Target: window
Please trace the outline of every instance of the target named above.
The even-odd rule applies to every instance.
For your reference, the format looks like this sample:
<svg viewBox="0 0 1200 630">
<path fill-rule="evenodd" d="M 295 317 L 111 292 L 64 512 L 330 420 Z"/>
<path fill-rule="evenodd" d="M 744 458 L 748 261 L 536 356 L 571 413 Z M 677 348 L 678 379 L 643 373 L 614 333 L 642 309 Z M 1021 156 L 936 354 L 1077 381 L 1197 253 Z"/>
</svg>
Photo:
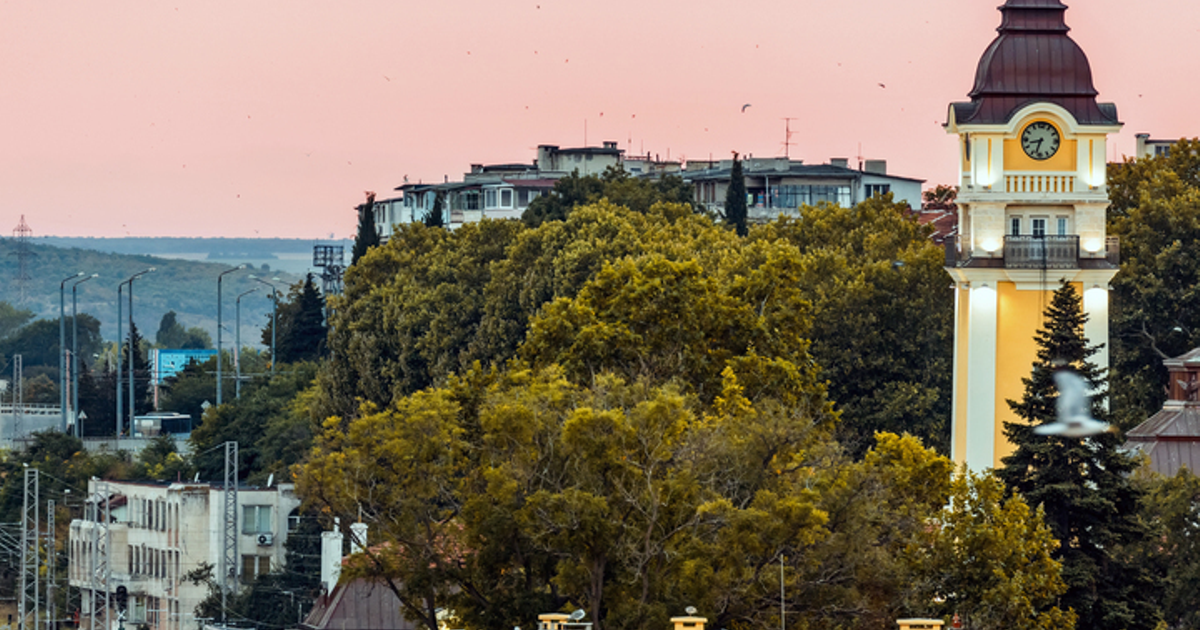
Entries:
<svg viewBox="0 0 1200 630">
<path fill-rule="evenodd" d="M 487 189 L 484 191 L 485 201 L 484 206 L 487 208 L 493 208 L 497 207 L 497 189 Z"/>
<path fill-rule="evenodd" d="M 242 534 L 271 533 L 273 529 L 271 526 L 271 506 L 258 506 L 248 505 L 243 507 L 243 513 Z"/>
<path fill-rule="evenodd" d="M 500 201 L 499 206 L 503 208 L 513 208 L 513 189 L 500 189 Z"/>
<path fill-rule="evenodd" d="M 1170 146 L 1158 145 L 1154 147 L 1155 156 L 1164 157 L 1168 157 L 1170 153 Z"/>
<path fill-rule="evenodd" d="M 270 572 L 270 557 L 266 556 L 248 555 L 242 555 L 242 564 L 241 579 L 243 583 L 252 583 L 259 575 L 264 575 Z"/>
<path fill-rule="evenodd" d="M 815 205 L 821 202 L 833 203 L 846 207 L 851 206 L 851 190 L 849 186 L 786 185 L 773 190 L 773 199 L 777 199 L 777 206 L 787 208 L 797 208 L 803 205 Z"/>
<path fill-rule="evenodd" d="M 1068 235 L 1068 217 L 1057 217 L 1057 235 L 1062 236 Z"/>
<path fill-rule="evenodd" d="M 1019 236 L 1021 233 L 1021 217 L 1017 216 L 1013 216 L 1010 220 L 1010 236 Z"/>
<path fill-rule="evenodd" d="M 890 190 L 890 184 L 866 184 L 865 187 L 866 198 L 870 199 L 877 195 L 880 196 L 887 194 Z"/>
<path fill-rule="evenodd" d="M 1036 238 L 1042 238 L 1046 236 L 1046 218 L 1033 218 L 1031 221 L 1031 234 Z"/>
</svg>

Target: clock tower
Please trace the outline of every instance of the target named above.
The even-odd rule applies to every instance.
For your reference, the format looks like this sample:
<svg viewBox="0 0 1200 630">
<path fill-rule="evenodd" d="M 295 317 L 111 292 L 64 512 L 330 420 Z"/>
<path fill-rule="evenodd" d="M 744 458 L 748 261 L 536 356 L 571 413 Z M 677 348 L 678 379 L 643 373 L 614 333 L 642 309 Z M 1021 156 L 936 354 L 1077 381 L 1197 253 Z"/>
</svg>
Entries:
<svg viewBox="0 0 1200 630">
<path fill-rule="evenodd" d="M 1098 103 L 1089 63 L 1081 48 L 1069 37 L 1065 17 L 1067 7 L 1056 0 L 1006 0 L 998 36 L 985 51 L 978 65 L 970 102 L 951 103 L 946 130 L 959 137 L 960 182 L 958 239 L 947 243 L 947 270 L 955 281 L 955 328 L 952 451 L 954 461 L 976 471 L 999 466 L 1001 458 L 1013 451 L 1003 432 L 1004 422 L 1017 420 L 1006 401 L 1020 398 L 1036 357 L 1035 337 L 1051 295 L 1063 280 L 1073 283 L 1083 296 L 1083 308 L 1090 318 L 1084 332 L 1092 344 L 1108 344 L 1108 283 L 1117 271 L 1117 243 L 1106 236 L 1106 144 L 1108 135 L 1121 130 L 1114 104 Z M 1108 365 L 1106 348 L 1095 359 L 1102 368 Z"/>
</svg>

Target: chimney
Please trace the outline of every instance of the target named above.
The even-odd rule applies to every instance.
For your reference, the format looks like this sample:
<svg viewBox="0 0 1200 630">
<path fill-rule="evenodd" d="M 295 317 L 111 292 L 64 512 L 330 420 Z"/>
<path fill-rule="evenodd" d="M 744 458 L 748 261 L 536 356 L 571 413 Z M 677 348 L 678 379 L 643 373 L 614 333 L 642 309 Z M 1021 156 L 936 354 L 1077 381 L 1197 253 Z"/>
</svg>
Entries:
<svg viewBox="0 0 1200 630">
<path fill-rule="evenodd" d="M 866 160 L 864 166 L 864 171 L 868 173 L 882 175 L 886 175 L 887 171 L 887 164 L 886 160 Z"/>
<path fill-rule="evenodd" d="M 617 150 L 619 144 L 615 141 L 603 141 L 603 149 L 613 150 Z"/>
<path fill-rule="evenodd" d="M 333 530 L 322 532 L 321 537 L 321 585 L 326 594 L 330 594 L 340 578 L 342 557 L 343 539 L 340 529 L 340 519 L 335 518 Z"/>
<path fill-rule="evenodd" d="M 841 168 L 848 168 L 848 158 L 830 158 L 830 165 Z"/>
<path fill-rule="evenodd" d="M 368 524 L 358 522 L 350 525 L 351 534 L 350 549 L 351 555 L 363 552 L 367 545 Z"/>
</svg>

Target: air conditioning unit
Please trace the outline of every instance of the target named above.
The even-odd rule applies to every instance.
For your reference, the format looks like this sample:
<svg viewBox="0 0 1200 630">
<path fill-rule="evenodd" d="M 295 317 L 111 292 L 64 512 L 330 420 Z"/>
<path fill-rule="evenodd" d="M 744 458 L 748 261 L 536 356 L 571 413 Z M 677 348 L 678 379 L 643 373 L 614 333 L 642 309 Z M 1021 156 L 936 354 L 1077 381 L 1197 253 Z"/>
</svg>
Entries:
<svg viewBox="0 0 1200 630">
<path fill-rule="evenodd" d="M 270 546 L 274 544 L 274 535 L 270 533 L 264 533 L 257 536 L 257 544 L 260 546 Z"/>
</svg>

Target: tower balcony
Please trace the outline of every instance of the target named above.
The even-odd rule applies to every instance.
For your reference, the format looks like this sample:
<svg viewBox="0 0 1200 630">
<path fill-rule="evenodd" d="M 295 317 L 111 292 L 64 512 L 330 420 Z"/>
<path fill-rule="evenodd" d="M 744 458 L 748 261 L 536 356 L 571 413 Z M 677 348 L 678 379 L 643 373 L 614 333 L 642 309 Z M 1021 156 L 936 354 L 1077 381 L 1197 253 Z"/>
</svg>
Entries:
<svg viewBox="0 0 1200 630">
<path fill-rule="evenodd" d="M 1046 202 L 1058 203 L 1079 201 L 1094 202 L 1098 200 L 1107 200 L 1107 189 L 1102 175 L 1096 177 L 1094 182 L 1075 172 L 1008 171 L 991 182 L 974 180 L 969 172 L 962 173 L 963 190 L 959 194 L 959 202 L 990 202 L 997 199 L 1003 199 L 1011 203 Z"/>
<path fill-rule="evenodd" d="M 1003 247 L 1000 251 L 977 255 L 961 236 L 945 240 L 945 267 L 952 268 L 1054 269 L 1115 269 L 1119 267 L 1119 238 L 1107 236 L 1104 251 L 1095 253 L 1081 252 L 1078 235 L 1052 236 L 1021 235 L 1004 237 Z"/>
</svg>

